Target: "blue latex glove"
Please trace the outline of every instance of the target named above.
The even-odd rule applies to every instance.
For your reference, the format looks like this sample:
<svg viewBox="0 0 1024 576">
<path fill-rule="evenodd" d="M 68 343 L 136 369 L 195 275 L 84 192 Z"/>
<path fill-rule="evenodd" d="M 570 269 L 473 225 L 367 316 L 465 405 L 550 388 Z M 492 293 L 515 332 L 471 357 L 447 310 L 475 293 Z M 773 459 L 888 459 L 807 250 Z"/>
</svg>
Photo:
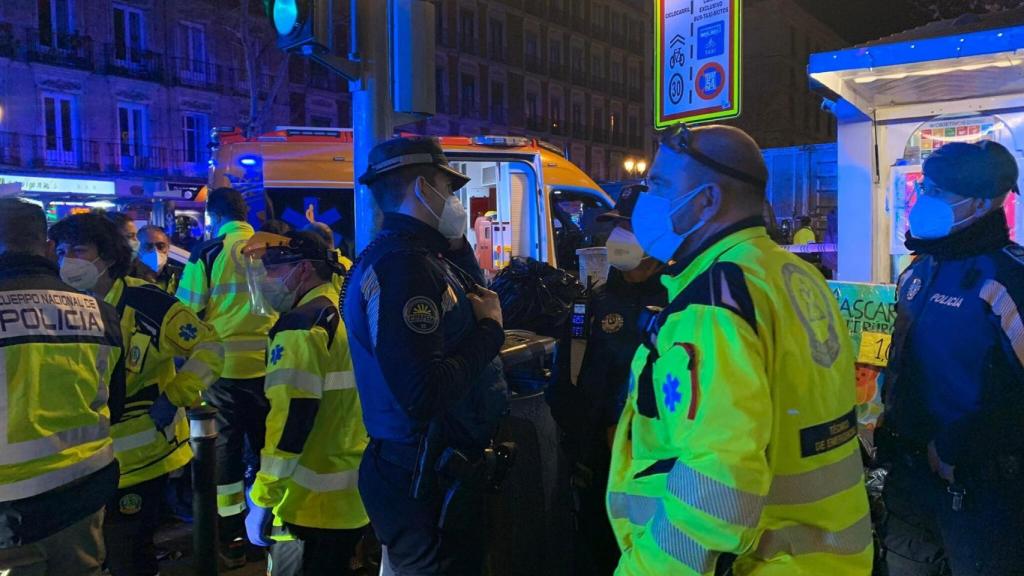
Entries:
<svg viewBox="0 0 1024 576">
<path fill-rule="evenodd" d="M 178 407 L 171 403 L 165 395 L 160 395 L 151 407 L 148 414 L 155 423 L 157 428 L 161 430 L 172 423 L 177 412 Z"/>
<path fill-rule="evenodd" d="M 273 544 L 273 540 L 269 536 L 272 526 L 274 518 L 271 508 L 264 508 L 257 505 L 252 501 L 250 496 L 251 488 L 245 494 L 248 507 L 248 511 L 245 521 L 246 532 L 249 540 L 255 546 L 269 547 Z"/>
</svg>

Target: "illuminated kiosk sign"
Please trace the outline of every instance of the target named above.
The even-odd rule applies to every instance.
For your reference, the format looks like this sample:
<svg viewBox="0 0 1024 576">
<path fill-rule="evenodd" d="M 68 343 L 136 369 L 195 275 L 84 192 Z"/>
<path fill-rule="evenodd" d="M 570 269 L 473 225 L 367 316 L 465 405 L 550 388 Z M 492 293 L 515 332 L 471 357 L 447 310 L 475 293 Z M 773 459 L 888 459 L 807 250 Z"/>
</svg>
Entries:
<svg viewBox="0 0 1024 576">
<path fill-rule="evenodd" d="M 114 182 L 109 181 L 29 176 L 0 174 L 0 184 L 20 184 L 22 192 L 28 194 L 78 194 L 100 196 L 114 196 L 116 192 Z"/>
<path fill-rule="evenodd" d="M 655 124 L 658 129 L 681 123 L 698 123 L 737 117 L 740 113 L 741 96 L 741 0 L 655 0 L 655 38 L 654 51 L 655 73 Z"/>
</svg>

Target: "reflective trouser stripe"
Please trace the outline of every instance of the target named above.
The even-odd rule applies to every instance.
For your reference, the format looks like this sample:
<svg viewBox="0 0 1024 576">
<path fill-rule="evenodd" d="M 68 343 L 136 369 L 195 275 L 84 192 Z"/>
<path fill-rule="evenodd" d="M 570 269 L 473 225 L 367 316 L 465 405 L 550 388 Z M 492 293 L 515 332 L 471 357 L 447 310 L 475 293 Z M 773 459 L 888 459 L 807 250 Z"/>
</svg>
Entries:
<svg viewBox="0 0 1024 576">
<path fill-rule="evenodd" d="M 331 372 L 327 373 L 324 384 L 324 392 L 329 391 L 353 389 L 356 387 L 353 371 L 343 371 L 341 372 Z"/>
<path fill-rule="evenodd" d="M 267 374 L 265 382 L 265 390 L 269 390 L 274 387 L 284 385 L 297 389 L 317 397 L 322 397 L 324 382 L 322 378 L 312 373 L 297 369 L 286 368 L 275 370 Z"/>
<path fill-rule="evenodd" d="M 627 518 L 632 525 L 645 526 L 653 519 L 651 526 L 651 536 L 663 552 L 700 574 L 704 574 L 714 567 L 718 554 L 709 550 L 671 523 L 666 513 L 664 505 L 658 498 L 645 496 L 635 496 L 617 492 L 609 493 L 608 504 L 610 514 L 613 519 Z"/>
<path fill-rule="evenodd" d="M 859 451 L 853 450 L 846 458 L 804 473 L 788 475 L 778 474 L 774 477 L 767 499 L 767 505 L 792 505 L 813 503 L 835 495 L 863 482 L 863 465 Z"/>
<path fill-rule="evenodd" d="M 292 476 L 298 464 L 298 457 L 288 459 L 265 455 L 261 457 L 260 472 L 279 479 Z"/>
<path fill-rule="evenodd" d="M 840 555 L 850 555 L 862 553 L 872 543 L 870 515 L 866 514 L 850 526 L 837 532 L 828 531 L 820 527 L 804 525 L 795 525 L 773 530 L 766 530 L 762 535 L 755 556 L 766 560 L 781 554 L 795 556 L 816 553 L 824 553 Z"/>
<path fill-rule="evenodd" d="M 244 484 L 242 480 L 231 484 L 217 486 L 217 499 L 218 515 L 222 517 L 233 516 L 241 513 L 246 509 L 244 494 Z"/>
<path fill-rule="evenodd" d="M 109 444 L 96 453 L 85 459 L 69 466 L 48 472 L 35 477 L 12 483 L 0 484 L 0 501 L 6 501 L 17 500 L 34 496 L 54 489 L 89 475 L 110 464 L 114 459 L 114 448 Z"/>
<path fill-rule="evenodd" d="M 355 489 L 358 482 L 358 470 L 353 470 L 334 473 L 320 474 L 300 465 L 296 467 L 291 479 L 295 484 L 315 492 L 326 492 Z"/>
<path fill-rule="evenodd" d="M 708 515 L 732 525 L 754 528 L 758 525 L 765 501 L 764 497 L 729 486 L 698 471 L 677 460 L 667 478 L 667 490 L 679 501 Z"/>
</svg>

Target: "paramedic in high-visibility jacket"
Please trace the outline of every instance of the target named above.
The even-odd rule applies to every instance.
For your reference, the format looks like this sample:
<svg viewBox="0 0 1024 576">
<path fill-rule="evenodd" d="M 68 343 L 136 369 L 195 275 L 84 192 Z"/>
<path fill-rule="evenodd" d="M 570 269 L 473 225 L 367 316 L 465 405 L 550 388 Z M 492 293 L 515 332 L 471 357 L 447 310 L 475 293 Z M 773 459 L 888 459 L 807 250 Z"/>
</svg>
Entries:
<svg viewBox="0 0 1024 576">
<path fill-rule="evenodd" d="M 254 233 L 252 226 L 246 222 L 248 208 L 241 193 L 231 188 L 217 188 L 208 195 L 206 211 L 214 238 L 194 247 L 178 288 L 177 298 L 212 325 L 225 350 L 224 366 L 220 379 L 204 393 L 205 400 L 218 410 L 217 474 L 220 556 L 225 568 L 238 567 L 245 564 L 246 537 L 244 524 L 245 500 L 244 490 L 246 445 L 257 454 L 262 449 L 269 406 L 263 392 L 267 335 L 276 320 L 274 315 L 253 314 L 241 250 Z"/>
<path fill-rule="evenodd" d="M 263 304 L 281 314 L 269 337 L 269 352 L 265 390 L 271 406 L 260 470 L 250 493 L 250 509 L 245 523 L 251 543 L 270 547 L 270 576 L 296 576 L 302 574 L 351 574 L 350 561 L 369 521 L 358 491 L 358 467 L 368 440 L 354 379 L 346 332 L 338 306 L 339 293 L 332 283 L 333 275 L 345 273 L 334 251 L 317 232 L 303 231 L 282 236 L 261 232 L 250 239 L 244 251 L 256 272 L 252 283 Z M 279 538 L 281 531 L 298 540 Z"/>
<path fill-rule="evenodd" d="M 199 404 L 201 391 L 216 381 L 223 362 L 223 352 L 210 327 L 172 296 L 155 285 L 127 276 L 132 260 L 131 251 L 113 221 L 97 213 L 69 215 L 49 230 L 65 280 L 77 289 L 100 298 L 118 310 L 123 341 L 126 382 L 125 415 L 112 429 L 113 445 L 120 468 L 119 491 L 107 506 L 104 530 L 107 549 L 107 566 L 113 576 L 153 576 L 159 571 L 154 540 L 169 474 L 187 465 L 192 457 L 185 409 Z M 175 367 L 175 358 L 188 359 L 178 371 Z"/>
<path fill-rule="evenodd" d="M 82 294 L 61 280 L 58 268 L 47 256 L 46 219 L 42 208 L 18 199 L 0 198 L 0 408 L 0 575 L 98 576 L 105 573 L 102 526 L 105 506 L 117 490 L 118 468 L 109 426 L 120 419 L 124 401 L 124 374 L 121 359 L 122 338 L 115 309 L 94 296 Z"/>
<path fill-rule="evenodd" d="M 872 539 L 868 505 L 856 435 L 854 353 L 836 303 L 818 271 L 777 246 L 768 236 L 762 218 L 767 171 L 757 143 L 741 130 L 721 125 L 689 130 L 682 128 L 665 136 L 632 215 L 633 230 L 646 253 L 669 264 L 663 279 L 670 304 L 648 323 L 645 338 L 633 361 L 626 406 L 616 431 L 607 499 L 610 518 L 623 554 L 616 573 L 621 576 L 724 574 L 730 567 L 734 575 L 802 575 L 869 576 L 872 566 Z"/>
</svg>

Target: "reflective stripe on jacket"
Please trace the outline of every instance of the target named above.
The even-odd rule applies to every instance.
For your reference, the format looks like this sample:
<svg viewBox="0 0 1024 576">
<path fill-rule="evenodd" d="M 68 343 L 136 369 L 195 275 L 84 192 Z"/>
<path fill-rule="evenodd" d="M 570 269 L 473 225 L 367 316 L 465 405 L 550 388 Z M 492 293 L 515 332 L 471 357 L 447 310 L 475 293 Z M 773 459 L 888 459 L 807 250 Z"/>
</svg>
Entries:
<svg viewBox="0 0 1024 576">
<path fill-rule="evenodd" d="M 616 432 L 607 503 L 614 530 L 623 552 L 618 575 L 712 575 L 722 554 L 735 555 L 735 574 L 816 574 L 866 576 L 871 573 L 872 545 L 868 507 L 856 437 L 854 353 L 837 306 L 819 272 L 771 242 L 763 226 L 749 220 L 719 235 L 693 261 L 674 265 L 663 279 L 671 301 L 652 349 L 641 345 L 632 364 L 629 398 Z"/>
</svg>

